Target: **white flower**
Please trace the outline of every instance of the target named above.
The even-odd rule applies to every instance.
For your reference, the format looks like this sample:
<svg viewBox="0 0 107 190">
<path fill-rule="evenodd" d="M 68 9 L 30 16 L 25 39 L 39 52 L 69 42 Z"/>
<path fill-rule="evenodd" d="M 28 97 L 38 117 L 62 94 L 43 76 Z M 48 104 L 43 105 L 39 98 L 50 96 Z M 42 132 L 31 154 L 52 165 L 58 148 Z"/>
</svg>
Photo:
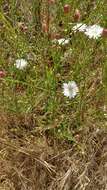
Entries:
<svg viewBox="0 0 107 190">
<path fill-rule="evenodd" d="M 64 45 L 68 44 L 70 40 L 69 39 L 61 38 L 62 39 L 55 40 L 53 41 L 59 44 L 60 45 Z"/>
<path fill-rule="evenodd" d="M 29 63 L 24 59 L 17 59 L 15 63 L 16 68 L 20 69 L 24 69 L 27 65 Z"/>
<path fill-rule="evenodd" d="M 70 98 L 70 99 L 75 97 L 79 91 L 78 87 L 75 81 L 69 81 L 68 83 L 64 83 L 63 86 L 63 93 L 65 96 Z"/>
<path fill-rule="evenodd" d="M 74 32 L 78 31 L 82 32 L 86 31 L 87 27 L 87 25 L 82 23 L 79 23 L 75 25 L 72 29 Z"/>
<path fill-rule="evenodd" d="M 88 26 L 86 29 L 85 34 L 90 38 L 96 39 L 102 35 L 103 29 L 103 28 L 98 25 L 94 24 L 96 25 Z"/>
<path fill-rule="evenodd" d="M 84 32 L 85 34 L 86 35 L 90 38 L 96 39 L 100 37 L 102 35 L 103 29 L 102 27 L 96 24 L 91 26 L 87 26 L 86 24 L 79 23 L 75 25 L 72 29 L 74 32 L 79 31 L 80 32 Z"/>
</svg>

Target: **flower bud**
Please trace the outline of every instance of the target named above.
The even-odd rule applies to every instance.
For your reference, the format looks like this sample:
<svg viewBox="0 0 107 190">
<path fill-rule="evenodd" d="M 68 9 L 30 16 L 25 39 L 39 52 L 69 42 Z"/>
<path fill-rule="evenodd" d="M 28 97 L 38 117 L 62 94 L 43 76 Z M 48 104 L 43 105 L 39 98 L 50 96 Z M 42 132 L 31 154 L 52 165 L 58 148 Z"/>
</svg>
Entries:
<svg viewBox="0 0 107 190">
<path fill-rule="evenodd" d="M 6 75 L 7 74 L 3 71 L 0 71 L 0 78 L 4 78 Z"/>
<path fill-rule="evenodd" d="M 54 4 L 55 2 L 55 0 L 48 0 L 49 4 Z"/>
<path fill-rule="evenodd" d="M 102 36 L 107 37 L 107 29 L 103 29 Z"/>
<path fill-rule="evenodd" d="M 45 22 L 44 24 L 43 22 L 42 27 L 43 32 L 48 33 L 48 26 Z"/>
<path fill-rule="evenodd" d="M 71 8 L 69 4 L 65 4 L 64 7 L 64 12 L 65 14 L 70 12 L 70 10 Z"/>
<path fill-rule="evenodd" d="M 77 9 L 76 8 L 74 15 L 74 20 L 76 21 L 80 21 L 81 17 L 80 11 Z"/>
</svg>

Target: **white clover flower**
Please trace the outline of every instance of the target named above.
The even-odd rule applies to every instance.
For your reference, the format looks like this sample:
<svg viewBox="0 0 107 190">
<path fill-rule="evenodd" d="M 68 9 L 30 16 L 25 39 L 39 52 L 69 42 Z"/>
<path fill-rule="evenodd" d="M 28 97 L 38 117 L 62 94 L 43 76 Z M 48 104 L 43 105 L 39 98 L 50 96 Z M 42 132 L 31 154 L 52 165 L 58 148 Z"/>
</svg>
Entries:
<svg viewBox="0 0 107 190">
<path fill-rule="evenodd" d="M 78 31 L 82 32 L 86 31 L 87 27 L 87 25 L 82 23 L 79 23 L 75 25 L 72 29 L 74 32 Z"/>
<path fill-rule="evenodd" d="M 85 34 L 90 38 L 96 39 L 100 37 L 101 37 L 103 30 L 104 29 L 100 26 L 95 24 L 96 25 L 88 26 L 86 29 Z"/>
<path fill-rule="evenodd" d="M 62 39 L 55 40 L 53 41 L 59 44 L 60 45 L 64 45 L 68 44 L 70 40 L 69 39 L 61 38 Z"/>
<path fill-rule="evenodd" d="M 70 98 L 70 99 L 75 97 L 79 91 L 79 89 L 75 81 L 69 81 L 68 83 L 64 83 L 63 86 L 63 93 L 65 96 Z"/>
<path fill-rule="evenodd" d="M 20 70 L 25 68 L 27 66 L 28 62 L 24 59 L 17 59 L 15 63 L 16 68 L 20 69 Z"/>
</svg>

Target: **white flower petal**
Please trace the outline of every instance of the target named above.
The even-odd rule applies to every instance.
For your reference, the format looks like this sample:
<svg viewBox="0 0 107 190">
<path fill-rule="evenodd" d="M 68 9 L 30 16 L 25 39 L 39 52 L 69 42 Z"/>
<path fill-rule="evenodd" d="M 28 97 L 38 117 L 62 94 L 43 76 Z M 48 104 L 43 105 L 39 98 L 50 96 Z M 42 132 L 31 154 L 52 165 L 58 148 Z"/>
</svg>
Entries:
<svg viewBox="0 0 107 190">
<path fill-rule="evenodd" d="M 81 23 L 79 23 L 75 25 L 72 29 L 75 33 L 77 31 L 84 32 L 86 30 L 87 26 L 88 25 Z"/>
<path fill-rule="evenodd" d="M 58 43 L 60 45 L 64 45 L 68 44 L 70 40 L 68 39 L 62 38 L 60 39 L 56 40 L 58 39 L 53 40 L 54 43 Z"/>
</svg>

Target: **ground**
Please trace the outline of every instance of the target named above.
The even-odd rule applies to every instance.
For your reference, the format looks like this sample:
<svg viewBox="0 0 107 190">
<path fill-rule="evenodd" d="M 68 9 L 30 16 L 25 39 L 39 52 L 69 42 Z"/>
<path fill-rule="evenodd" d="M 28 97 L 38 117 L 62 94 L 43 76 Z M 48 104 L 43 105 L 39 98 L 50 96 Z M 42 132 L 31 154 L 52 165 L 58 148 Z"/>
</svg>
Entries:
<svg viewBox="0 0 107 190">
<path fill-rule="evenodd" d="M 96 39 L 90 38 L 82 32 L 75 32 L 71 29 L 78 23 L 83 23 L 89 25 L 87 26 L 96 24 L 107 29 L 106 9 L 107 9 L 106 1 L 97 1 L 59 0 L 50 5 L 47 1 L 40 1 L 28 0 L 16 1 L 12 0 L 6 1 L 1 0 L 0 3 L 0 169 L 0 190 L 107 190 L 107 153 L 106 104 L 106 91 L 107 87 L 106 70 L 106 39 L 103 35 Z M 70 99 L 63 94 L 63 84 L 70 81 L 75 81 L 78 87 L 79 91 L 75 97 Z M 27 66 L 23 69 L 17 68 L 16 63 L 17 59 L 22 59 L 27 62 Z M 54 41 L 55 36 L 57 37 L 69 39 L 69 43 L 64 45 L 59 44 Z M 70 13 L 64 12 L 66 4 L 70 6 Z M 80 17 L 75 17 L 75 10 L 79 9 Z M 46 24 L 49 24 L 49 18 L 51 19 L 50 29 Z M 47 13 L 43 18 L 43 14 Z M 49 14 L 51 15 L 48 19 Z"/>
</svg>

